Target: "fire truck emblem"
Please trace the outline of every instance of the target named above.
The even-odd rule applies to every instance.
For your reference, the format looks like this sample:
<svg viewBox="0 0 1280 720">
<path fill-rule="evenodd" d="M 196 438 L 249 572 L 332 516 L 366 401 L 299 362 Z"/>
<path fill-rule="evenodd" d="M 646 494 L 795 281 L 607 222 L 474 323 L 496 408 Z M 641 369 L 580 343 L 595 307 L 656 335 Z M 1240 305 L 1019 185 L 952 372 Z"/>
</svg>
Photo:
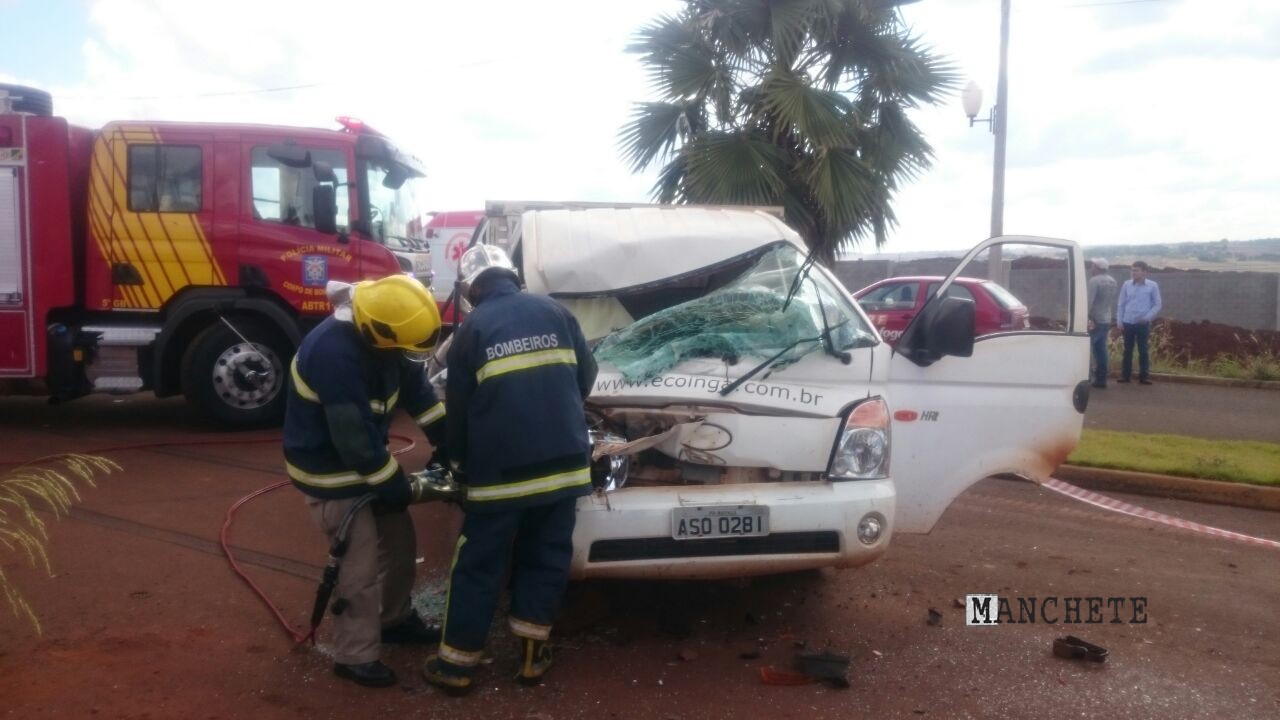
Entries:
<svg viewBox="0 0 1280 720">
<path fill-rule="evenodd" d="M 322 255 L 304 255 L 302 259 L 303 263 L 303 285 L 311 287 L 324 287 L 328 280 L 327 256 Z"/>
</svg>

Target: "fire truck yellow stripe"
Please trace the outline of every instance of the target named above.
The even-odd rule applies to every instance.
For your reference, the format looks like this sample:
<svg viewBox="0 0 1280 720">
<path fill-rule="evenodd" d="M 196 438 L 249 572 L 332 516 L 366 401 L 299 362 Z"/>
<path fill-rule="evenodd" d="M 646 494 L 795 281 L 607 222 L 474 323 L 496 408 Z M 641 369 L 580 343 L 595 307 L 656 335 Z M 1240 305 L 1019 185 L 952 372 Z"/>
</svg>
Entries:
<svg viewBox="0 0 1280 720">
<path fill-rule="evenodd" d="M 109 176 L 105 172 L 109 158 L 106 136 L 99 136 L 95 141 L 89 192 L 90 207 L 97 222 L 97 239 L 104 263 L 109 268 L 116 261 L 126 262 L 128 258 L 124 255 L 123 246 L 116 237 L 111 219 L 113 206 L 111 199 Z M 131 286 L 112 286 L 112 303 L 119 301 L 129 308 L 145 307 L 146 304 L 139 289 Z"/>
<path fill-rule="evenodd" d="M 182 232 L 190 227 L 191 214 L 144 213 L 137 215 L 143 226 L 166 276 L 174 292 L 194 282 L 193 275 L 198 267 L 199 261 L 194 249 L 188 247 L 194 234 Z M 163 140 L 150 128 L 139 128 L 125 127 L 125 138 L 134 143 L 161 144 Z"/>
<path fill-rule="evenodd" d="M 168 266 L 171 270 L 176 281 L 175 288 L 180 289 L 192 283 L 190 264 L 185 256 L 189 253 L 190 242 L 184 242 L 184 238 L 176 228 L 180 227 L 181 223 L 177 224 L 173 223 L 170 218 L 164 215 L 157 215 L 156 219 L 159 233 L 165 238 L 168 253 L 172 258 Z"/>
<path fill-rule="evenodd" d="M 102 209 L 91 199 L 89 218 L 91 232 L 94 236 L 104 265 L 109 268 L 112 262 L 110 250 L 107 244 L 110 238 L 108 221 L 104 218 Z M 120 307 L 117 303 L 122 302 L 126 308 L 138 306 L 129 286 L 120 286 L 119 298 L 117 297 L 113 286 L 109 285 L 112 289 L 109 307 Z"/>
<path fill-rule="evenodd" d="M 206 284 L 205 257 L 200 248 L 200 239 L 190 230 L 195 217 L 191 215 L 176 215 L 164 214 L 159 216 L 161 227 L 172 243 L 188 282 L 198 284 Z"/>
<path fill-rule="evenodd" d="M 227 281 L 213 252 L 210 244 L 203 230 L 196 217 L 191 216 L 190 221 L 200 242 L 201 247 L 205 256 L 206 256 L 209 269 L 209 284 L 222 285 L 226 285 Z"/>
<path fill-rule="evenodd" d="M 113 151 L 115 182 L 114 195 L 121 222 L 127 228 L 130 241 L 143 266 L 141 269 L 153 285 L 156 303 L 153 307 L 159 307 L 174 294 L 174 289 L 161 261 L 157 248 L 160 238 L 154 237 L 149 231 L 140 214 L 128 210 L 128 188 L 126 170 L 127 166 L 128 144 L 122 141 L 125 136 L 117 135 L 119 141 L 114 143 Z"/>
<path fill-rule="evenodd" d="M 148 213 L 140 213 L 133 216 L 141 226 L 149 248 L 157 260 L 153 268 L 153 273 L 159 275 L 165 279 L 168 285 L 168 292 L 162 292 L 162 299 L 166 300 L 183 287 L 189 283 L 182 263 L 177 253 L 172 240 L 167 234 L 158 214 Z"/>
<path fill-rule="evenodd" d="M 137 302 L 137 307 L 156 307 L 158 303 L 154 293 L 154 287 L 147 279 L 145 269 L 128 233 L 128 229 L 120 218 L 120 211 L 114 186 L 115 170 L 109 134 L 96 149 L 95 165 L 98 172 L 97 177 L 100 183 L 98 193 L 108 212 L 109 243 L 111 250 L 111 263 L 120 262 L 132 264 L 142 277 L 145 283 L 141 286 L 129 286 L 125 293 L 132 294 Z"/>
<path fill-rule="evenodd" d="M 115 176 L 114 159 L 106 141 L 100 138 L 95 149 L 95 163 L 98 173 L 94 179 L 98 181 L 97 195 L 106 208 L 110 208 L 108 226 L 110 233 L 111 262 L 127 262 L 135 267 L 143 277 L 145 284 L 140 288 L 132 286 L 133 294 L 139 303 L 136 307 L 152 308 L 160 306 L 154 288 L 148 278 L 146 270 L 130 236 L 127 228 L 120 219 L 120 207 L 116 202 L 118 195 L 112 191 L 112 180 Z"/>
<path fill-rule="evenodd" d="M 155 230 L 165 234 L 174 250 L 175 257 L 187 279 L 187 283 L 206 285 L 226 285 L 227 283 L 196 213 L 158 213 L 152 216 L 157 224 Z M 132 128 L 128 131 L 139 136 L 145 135 L 147 142 L 162 144 L 164 139 L 149 129 Z M 212 195 L 213 187 L 203 187 L 202 192 L 202 204 Z M 212 157 L 202 157 L 202 168 L 207 168 L 214 161 Z"/>
</svg>

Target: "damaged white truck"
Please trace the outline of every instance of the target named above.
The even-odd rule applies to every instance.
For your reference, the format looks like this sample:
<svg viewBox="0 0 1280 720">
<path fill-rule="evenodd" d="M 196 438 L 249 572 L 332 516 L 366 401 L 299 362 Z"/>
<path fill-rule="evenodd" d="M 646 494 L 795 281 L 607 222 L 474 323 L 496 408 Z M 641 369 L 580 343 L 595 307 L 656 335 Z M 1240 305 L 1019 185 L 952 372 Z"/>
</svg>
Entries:
<svg viewBox="0 0 1280 720">
<path fill-rule="evenodd" d="M 773 213 L 738 209 L 659 206 L 494 211 L 476 232 L 477 241 L 496 242 L 510 253 L 529 291 L 554 296 L 574 313 L 591 343 L 601 370 L 586 407 L 595 445 L 594 494 L 579 501 L 572 572 L 575 577 L 723 578 L 866 564 L 884 553 L 894 533 L 927 533 L 956 496 L 980 479 L 1004 473 L 1043 482 L 1078 442 L 1089 389 L 1083 259 L 1072 241 L 1020 236 L 988 239 L 970 251 L 908 327 L 896 349 L 889 346 L 830 270 L 812 261 L 801 238 Z M 1017 276 L 1033 316 L 1030 328 L 975 338 L 973 302 L 950 282 L 961 273 L 986 277 L 991 247 L 1000 245 L 1003 257 L 1034 268 Z"/>
</svg>

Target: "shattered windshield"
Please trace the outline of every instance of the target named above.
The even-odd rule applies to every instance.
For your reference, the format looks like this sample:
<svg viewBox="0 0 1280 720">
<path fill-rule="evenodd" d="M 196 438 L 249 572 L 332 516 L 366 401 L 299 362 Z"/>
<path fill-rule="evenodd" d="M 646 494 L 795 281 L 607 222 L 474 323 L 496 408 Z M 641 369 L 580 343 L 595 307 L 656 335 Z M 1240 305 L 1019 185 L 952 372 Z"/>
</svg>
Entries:
<svg viewBox="0 0 1280 720">
<path fill-rule="evenodd" d="M 746 358 L 767 359 L 789 347 L 797 346 L 777 361 L 785 365 L 823 347 L 817 339 L 829 330 L 832 347 L 837 351 L 876 343 L 874 333 L 864 324 L 842 290 L 818 270 L 810 270 L 788 305 L 787 297 L 800 272 L 805 258 L 794 246 L 783 244 L 765 252 L 752 266 L 735 279 L 705 295 L 653 313 L 605 337 L 595 349 L 597 359 L 613 364 L 630 381 L 648 380 L 691 358 L 720 358 L 733 365 Z"/>
</svg>

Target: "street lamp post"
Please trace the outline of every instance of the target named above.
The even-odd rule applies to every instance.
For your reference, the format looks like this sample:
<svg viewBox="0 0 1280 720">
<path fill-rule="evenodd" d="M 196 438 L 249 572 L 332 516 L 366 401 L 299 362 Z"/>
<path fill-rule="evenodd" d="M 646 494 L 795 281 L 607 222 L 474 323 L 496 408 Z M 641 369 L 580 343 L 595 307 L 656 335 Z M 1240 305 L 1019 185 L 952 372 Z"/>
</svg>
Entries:
<svg viewBox="0 0 1280 720">
<path fill-rule="evenodd" d="M 964 91 L 962 99 L 965 111 L 969 118 L 971 127 L 978 122 L 986 122 L 995 138 L 991 219 L 991 238 L 1003 235 L 1004 185 L 1008 112 L 1008 90 L 1007 67 L 1011 0 L 1001 0 L 1001 41 L 996 102 L 987 118 L 976 118 L 982 103 L 982 91 L 975 82 L 970 82 Z M 994 281 L 1003 284 L 1004 276 L 1001 250 L 998 245 L 990 249 L 988 261 L 988 277 Z"/>
</svg>

